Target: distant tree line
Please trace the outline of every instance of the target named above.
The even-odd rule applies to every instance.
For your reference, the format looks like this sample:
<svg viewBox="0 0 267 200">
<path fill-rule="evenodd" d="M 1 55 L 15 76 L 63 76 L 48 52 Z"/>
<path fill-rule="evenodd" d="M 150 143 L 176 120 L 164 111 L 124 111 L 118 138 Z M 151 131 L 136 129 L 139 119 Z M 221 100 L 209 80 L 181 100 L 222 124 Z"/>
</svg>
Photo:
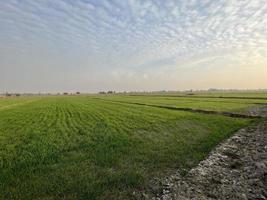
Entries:
<svg viewBox="0 0 267 200">
<path fill-rule="evenodd" d="M 17 93 L 7 93 L 9 92 L 5 93 L 4 97 L 5 96 L 7 97 L 16 96 L 21 96 L 21 94 Z"/>
<path fill-rule="evenodd" d="M 99 94 L 115 94 L 117 92 L 113 91 L 109 91 L 105 92 L 106 91 L 100 91 Z"/>
</svg>

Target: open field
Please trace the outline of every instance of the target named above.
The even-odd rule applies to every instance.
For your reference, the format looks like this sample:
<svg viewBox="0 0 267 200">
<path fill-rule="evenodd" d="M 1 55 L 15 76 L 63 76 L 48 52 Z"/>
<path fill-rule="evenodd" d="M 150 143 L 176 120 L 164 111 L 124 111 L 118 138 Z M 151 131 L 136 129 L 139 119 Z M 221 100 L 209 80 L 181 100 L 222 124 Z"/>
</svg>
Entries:
<svg viewBox="0 0 267 200">
<path fill-rule="evenodd" d="M 245 99 L 196 98 L 137 96 L 98 96 L 73 96 L 29 97 L 6 99 L 0 99 L 0 199 L 132 199 L 133 191 L 146 189 L 151 178 L 161 176 L 177 168 L 187 170 L 193 167 L 208 154 L 213 147 L 239 129 L 252 123 L 256 123 L 259 119 L 246 119 L 173 110 L 149 106 L 134 104 L 139 103 L 155 105 L 162 105 L 224 111 L 239 112 L 245 113 L 248 109 L 261 103 L 267 103 L 267 100 Z"/>
<path fill-rule="evenodd" d="M 153 96 L 149 95 L 137 96 L 139 95 L 129 96 L 125 96 L 127 95 L 121 96 L 108 96 L 110 95 L 102 96 L 104 95 L 95 97 L 95 98 L 104 100 L 109 101 L 125 103 L 136 103 L 150 105 L 157 105 L 170 107 L 181 108 L 187 108 L 207 110 L 216 111 L 225 111 L 237 113 L 247 113 L 250 108 L 257 106 L 264 106 L 264 104 L 267 104 L 267 99 L 239 99 L 217 98 L 209 98 L 204 96 L 200 97 L 185 97 L 162 95 Z"/>
<path fill-rule="evenodd" d="M 231 97 L 248 98 L 262 98 L 267 99 L 267 91 L 263 92 L 259 91 L 253 91 L 248 92 L 240 91 L 239 92 L 235 91 L 231 92 L 227 91 L 223 92 L 198 92 L 193 95 L 196 96 L 204 96 L 221 97 Z"/>
<path fill-rule="evenodd" d="M 0 110 L 2 109 L 6 109 L 20 105 L 27 103 L 29 103 L 37 100 L 41 97 L 18 97 L 20 98 L 16 97 L 11 97 L 7 98 L 4 98 L 0 99 Z"/>
<path fill-rule="evenodd" d="M 167 96 L 186 97 L 204 97 L 223 98 L 234 98 L 243 99 L 241 98 L 250 99 L 248 98 L 257 99 L 263 99 L 267 100 L 267 91 L 219 91 L 221 92 L 215 91 L 210 92 L 206 91 L 195 91 L 193 92 L 161 92 L 141 93 L 134 93 L 131 95 L 137 95 L 148 96 L 146 95 L 153 96 Z"/>
</svg>

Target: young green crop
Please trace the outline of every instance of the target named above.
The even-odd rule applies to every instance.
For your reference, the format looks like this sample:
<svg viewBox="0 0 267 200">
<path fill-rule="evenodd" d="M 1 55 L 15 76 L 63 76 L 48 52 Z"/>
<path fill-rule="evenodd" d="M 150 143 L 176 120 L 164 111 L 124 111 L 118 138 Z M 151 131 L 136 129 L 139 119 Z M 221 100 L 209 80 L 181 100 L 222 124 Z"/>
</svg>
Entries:
<svg viewBox="0 0 267 200">
<path fill-rule="evenodd" d="M 267 99 L 267 92 L 266 90 L 264 91 L 219 91 L 221 92 L 215 91 L 202 91 L 182 92 L 163 92 L 143 93 L 132 93 L 132 95 L 152 96 L 156 96 L 175 97 L 207 97 L 224 98 L 222 97 L 231 98 L 240 98 L 240 99 L 244 98 L 249 99 L 249 98 L 258 99 Z"/>
<path fill-rule="evenodd" d="M 0 199 L 131 199 L 133 190 L 145 189 L 151 178 L 164 175 L 168 171 L 180 168 L 189 169 L 203 159 L 214 146 L 240 128 L 249 125 L 253 120 L 232 118 L 216 115 L 208 115 L 170 110 L 145 106 L 105 101 L 84 96 L 69 96 L 65 97 L 56 97 L 30 98 L 31 102 L 22 100 L 12 107 L 0 110 Z"/>
<path fill-rule="evenodd" d="M 99 95 L 94 98 L 110 101 L 117 102 L 134 103 L 138 103 L 152 105 L 168 106 L 180 108 L 189 108 L 206 110 L 217 111 L 225 111 L 237 113 L 247 113 L 250 108 L 257 106 L 264 106 L 264 104 L 267 104 L 267 100 L 259 99 L 235 99 L 213 98 L 207 98 L 189 97 L 185 97 L 159 96 L 152 96 L 148 95 L 144 96 L 129 96 L 111 95 L 103 96 Z"/>
</svg>

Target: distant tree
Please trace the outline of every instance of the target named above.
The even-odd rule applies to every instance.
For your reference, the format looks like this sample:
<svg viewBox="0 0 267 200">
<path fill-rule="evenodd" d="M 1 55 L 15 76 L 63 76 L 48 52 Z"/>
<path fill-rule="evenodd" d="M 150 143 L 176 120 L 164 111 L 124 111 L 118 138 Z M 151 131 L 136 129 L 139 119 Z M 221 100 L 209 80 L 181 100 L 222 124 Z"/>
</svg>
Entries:
<svg viewBox="0 0 267 200">
<path fill-rule="evenodd" d="M 100 91 L 99 94 L 106 94 L 106 92 L 102 91 Z"/>
<path fill-rule="evenodd" d="M 207 90 L 211 92 L 215 91 L 219 91 L 220 90 L 215 88 L 211 88 Z"/>
<path fill-rule="evenodd" d="M 80 95 L 80 92 L 76 92 L 76 95 Z"/>
<path fill-rule="evenodd" d="M 68 92 L 64 92 L 63 95 L 68 95 Z"/>
</svg>

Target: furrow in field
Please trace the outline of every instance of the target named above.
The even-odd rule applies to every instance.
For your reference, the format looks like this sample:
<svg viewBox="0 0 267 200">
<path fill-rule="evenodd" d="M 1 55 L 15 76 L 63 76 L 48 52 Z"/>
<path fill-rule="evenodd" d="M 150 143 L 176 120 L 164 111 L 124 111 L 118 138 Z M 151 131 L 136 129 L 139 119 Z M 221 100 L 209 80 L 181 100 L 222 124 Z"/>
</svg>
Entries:
<svg viewBox="0 0 267 200">
<path fill-rule="evenodd" d="M 87 130 L 88 131 L 93 131 L 95 125 L 99 123 L 104 123 L 104 120 L 99 113 L 99 111 L 92 102 L 92 104 L 84 104 L 80 103 L 76 105 L 73 108 L 72 112 L 73 118 L 73 123 L 76 128 L 81 131 Z"/>
<path fill-rule="evenodd" d="M 73 112 L 70 106 L 69 108 L 66 107 L 64 108 L 64 112 L 66 119 L 65 117 L 65 122 L 67 125 L 70 132 L 72 131 L 76 132 L 77 131 L 77 127 L 75 121 L 75 119 L 73 117 Z"/>
<path fill-rule="evenodd" d="M 64 139 L 65 141 L 65 142 L 69 143 L 72 141 L 69 141 L 70 137 L 70 132 L 72 131 L 72 127 L 68 123 L 66 114 L 66 110 L 63 107 L 57 106 L 57 111 L 59 115 L 58 119 L 57 120 L 57 126 L 60 131 L 60 133 L 63 141 Z"/>
<path fill-rule="evenodd" d="M 121 104 L 109 102 L 103 103 L 103 101 L 99 102 L 100 101 L 96 101 L 95 104 L 99 104 L 99 108 L 101 109 L 101 113 L 105 114 L 106 121 L 110 121 L 113 128 L 115 129 L 120 126 L 120 130 L 128 131 L 140 126 L 141 124 L 145 129 L 148 125 L 150 127 L 151 123 L 154 123 L 155 119 L 156 118 L 164 123 L 166 120 L 166 118 L 162 118 L 154 112 L 148 112 L 152 110 L 147 108 L 146 109 L 142 108 L 141 107 L 137 105 L 133 105 L 133 104 L 130 106 L 126 104 Z M 146 113 L 146 120 L 140 117 L 144 114 L 145 111 Z M 125 123 L 126 118 L 129 123 Z M 123 124 L 123 126 L 120 125 Z"/>
</svg>

